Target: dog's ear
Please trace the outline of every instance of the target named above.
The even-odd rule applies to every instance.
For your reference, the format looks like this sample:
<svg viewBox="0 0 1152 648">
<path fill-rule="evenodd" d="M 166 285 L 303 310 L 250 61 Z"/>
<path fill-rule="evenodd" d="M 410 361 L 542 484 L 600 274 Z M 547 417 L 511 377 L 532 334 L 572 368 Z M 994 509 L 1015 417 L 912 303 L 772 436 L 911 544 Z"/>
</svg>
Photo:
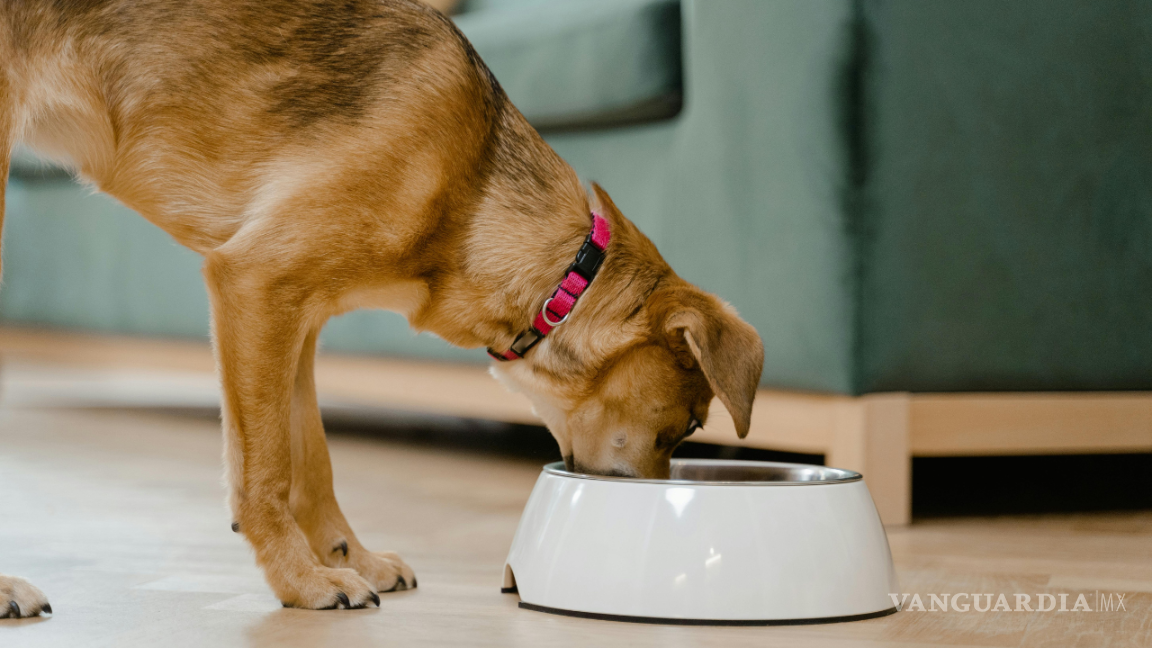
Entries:
<svg viewBox="0 0 1152 648">
<path fill-rule="evenodd" d="M 605 190 L 597 182 L 592 182 L 593 195 L 594 199 L 591 206 L 593 210 L 598 212 L 603 216 L 611 220 L 615 220 L 613 217 L 620 214 L 619 210 Z"/>
<path fill-rule="evenodd" d="M 675 291 L 665 299 L 671 302 L 665 311 L 664 329 L 669 345 L 686 364 L 697 363 L 713 391 L 732 415 L 739 438 L 747 437 L 750 426 L 751 412 L 763 365 L 763 346 L 759 336 L 753 327 L 741 319 L 731 307 L 715 298 L 696 289 Z"/>
</svg>

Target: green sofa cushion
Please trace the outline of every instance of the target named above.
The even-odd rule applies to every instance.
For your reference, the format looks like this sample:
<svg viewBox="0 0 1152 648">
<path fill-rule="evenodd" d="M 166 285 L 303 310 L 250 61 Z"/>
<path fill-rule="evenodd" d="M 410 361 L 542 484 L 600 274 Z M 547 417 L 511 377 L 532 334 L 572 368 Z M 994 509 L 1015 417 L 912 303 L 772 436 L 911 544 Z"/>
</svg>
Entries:
<svg viewBox="0 0 1152 648">
<path fill-rule="evenodd" d="M 488 0 L 481 11 L 467 11 L 454 19 L 497 78 L 514 104 L 539 129 L 588 127 L 673 116 L 680 109 L 682 85 L 680 0 Z"/>
</svg>

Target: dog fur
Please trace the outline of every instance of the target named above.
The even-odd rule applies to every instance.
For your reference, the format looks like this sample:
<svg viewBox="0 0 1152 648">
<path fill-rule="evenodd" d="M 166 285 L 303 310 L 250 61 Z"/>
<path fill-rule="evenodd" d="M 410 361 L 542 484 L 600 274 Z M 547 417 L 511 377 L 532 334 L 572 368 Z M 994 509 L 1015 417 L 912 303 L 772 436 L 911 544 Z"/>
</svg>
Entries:
<svg viewBox="0 0 1152 648">
<path fill-rule="evenodd" d="M 590 227 L 590 209 L 598 209 L 611 225 L 613 238 L 601 271 L 566 322 L 521 361 L 495 364 L 493 374 L 531 399 L 572 468 L 597 473 L 666 478 L 671 454 L 695 418 L 704 423 L 714 393 L 731 412 L 741 437 L 746 433 L 764 354 L 757 333 L 723 302 L 680 279 L 598 185 L 591 193 L 515 109 L 468 42 L 445 16 L 412 0 L 6 0 L 0 4 L 0 177 L 7 177 L 10 152 L 17 141 L 74 169 L 79 177 L 110 194 L 204 257 L 203 273 L 210 296 L 214 343 L 224 394 L 223 421 L 229 502 L 239 532 L 249 541 L 273 591 L 286 606 L 309 608 L 363 607 L 380 592 L 417 586 L 412 570 L 394 553 L 373 553 L 361 545 L 338 507 L 312 374 L 317 335 L 327 318 L 359 307 L 400 311 L 416 330 L 429 331 L 458 346 L 507 349 L 556 285 Z M 43 596 L 0 576 L 0 606 L 14 600 L 25 614 L 39 613 Z"/>
</svg>

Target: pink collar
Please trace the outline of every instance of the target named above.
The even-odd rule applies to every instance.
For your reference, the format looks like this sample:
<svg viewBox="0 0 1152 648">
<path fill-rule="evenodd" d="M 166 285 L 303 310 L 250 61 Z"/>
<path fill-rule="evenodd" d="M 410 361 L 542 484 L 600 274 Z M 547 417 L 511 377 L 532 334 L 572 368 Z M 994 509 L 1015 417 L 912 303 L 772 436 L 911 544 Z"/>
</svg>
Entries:
<svg viewBox="0 0 1152 648">
<path fill-rule="evenodd" d="M 576 260 L 569 267 L 563 280 L 544 303 L 541 309 L 536 315 L 530 328 L 517 336 L 509 350 L 500 353 L 488 347 L 488 354 L 499 361 L 509 361 L 523 358 L 525 354 L 554 329 L 567 321 L 572 309 L 577 301 L 597 274 L 604 258 L 611 236 L 608 222 L 598 214 L 592 212 L 593 225 L 576 256 Z"/>
</svg>

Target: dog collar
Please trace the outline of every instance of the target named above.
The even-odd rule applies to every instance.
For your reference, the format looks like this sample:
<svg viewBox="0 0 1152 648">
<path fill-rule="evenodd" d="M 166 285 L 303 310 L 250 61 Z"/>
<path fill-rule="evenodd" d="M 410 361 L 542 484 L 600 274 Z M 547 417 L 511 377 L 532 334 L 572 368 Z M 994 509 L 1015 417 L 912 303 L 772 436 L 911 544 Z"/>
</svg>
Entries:
<svg viewBox="0 0 1152 648">
<path fill-rule="evenodd" d="M 498 361 L 508 361 L 520 359 L 555 328 L 566 322 L 575 304 L 598 273 L 611 237 L 609 223 L 598 214 L 592 212 L 593 224 L 573 262 L 566 271 L 564 279 L 544 302 L 542 307 L 536 315 L 530 328 L 517 336 L 509 350 L 500 353 L 488 347 L 487 353 Z"/>
</svg>

